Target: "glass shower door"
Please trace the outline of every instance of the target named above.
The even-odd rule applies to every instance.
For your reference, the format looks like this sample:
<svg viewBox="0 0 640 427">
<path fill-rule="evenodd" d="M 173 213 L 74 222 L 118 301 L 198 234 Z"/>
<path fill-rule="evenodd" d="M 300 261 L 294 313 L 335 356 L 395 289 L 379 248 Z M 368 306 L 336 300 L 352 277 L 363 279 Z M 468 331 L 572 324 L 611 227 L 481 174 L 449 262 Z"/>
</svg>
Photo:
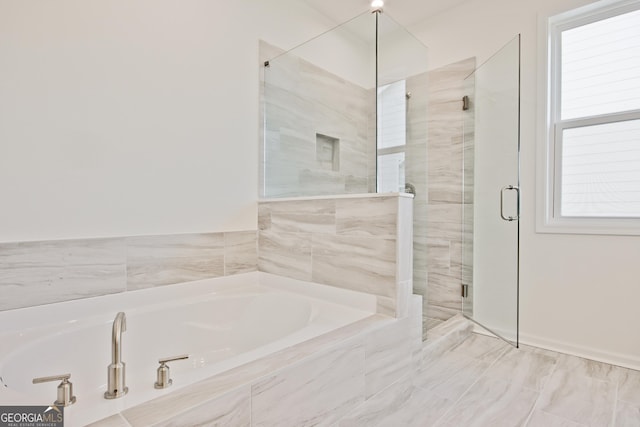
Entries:
<svg viewBox="0 0 640 427">
<path fill-rule="evenodd" d="M 520 35 L 510 42 L 466 79 L 466 86 L 469 93 L 464 114 L 464 194 L 463 207 L 464 229 L 463 254 L 463 313 L 469 318 L 505 340 L 518 345 L 519 220 L 520 210 L 519 168 L 520 100 Z"/>
</svg>

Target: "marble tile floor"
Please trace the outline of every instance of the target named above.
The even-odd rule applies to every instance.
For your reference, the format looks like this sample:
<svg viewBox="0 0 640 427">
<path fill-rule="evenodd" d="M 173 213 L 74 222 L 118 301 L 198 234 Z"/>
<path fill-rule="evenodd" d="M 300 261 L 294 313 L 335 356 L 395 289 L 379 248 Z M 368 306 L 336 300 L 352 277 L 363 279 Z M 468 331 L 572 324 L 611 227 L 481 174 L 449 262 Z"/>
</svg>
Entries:
<svg viewBox="0 0 640 427">
<path fill-rule="evenodd" d="M 527 346 L 517 349 L 495 338 L 472 333 L 468 338 L 436 358 L 425 358 L 410 376 L 395 383 L 357 408 L 334 426 L 401 427 L 407 426 L 460 427 L 582 427 L 587 426 L 640 427 L 640 371 L 632 370 Z"/>
</svg>

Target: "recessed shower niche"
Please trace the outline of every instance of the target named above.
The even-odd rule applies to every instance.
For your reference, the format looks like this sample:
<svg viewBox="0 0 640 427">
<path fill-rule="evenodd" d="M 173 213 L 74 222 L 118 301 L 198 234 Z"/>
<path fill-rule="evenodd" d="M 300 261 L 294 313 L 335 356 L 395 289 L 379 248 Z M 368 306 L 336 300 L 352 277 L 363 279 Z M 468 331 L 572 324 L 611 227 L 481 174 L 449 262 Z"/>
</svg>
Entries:
<svg viewBox="0 0 640 427">
<path fill-rule="evenodd" d="M 316 136 L 316 159 L 322 169 L 338 172 L 340 169 L 340 139 L 317 133 Z"/>
</svg>

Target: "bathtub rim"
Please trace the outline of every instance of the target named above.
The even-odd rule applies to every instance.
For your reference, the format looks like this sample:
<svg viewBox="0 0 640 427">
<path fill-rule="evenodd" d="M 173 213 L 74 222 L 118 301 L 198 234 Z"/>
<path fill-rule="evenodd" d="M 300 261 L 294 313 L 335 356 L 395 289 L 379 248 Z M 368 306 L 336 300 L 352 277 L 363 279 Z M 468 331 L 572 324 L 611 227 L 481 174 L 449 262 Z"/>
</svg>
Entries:
<svg viewBox="0 0 640 427">
<path fill-rule="evenodd" d="M 0 334 L 23 330 L 42 328 L 43 319 L 54 318 L 56 324 L 76 321 L 83 318 L 94 317 L 96 311 L 113 309 L 119 302 L 123 308 L 116 311 L 137 308 L 148 303 L 148 296 L 153 295 L 154 299 L 172 299 L 185 300 L 199 293 L 210 294 L 214 292 L 205 292 L 212 286 L 216 286 L 219 293 L 231 292 L 239 286 L 255 284 L 314 298 L 360 310 L 375 313 L 377 309 L 377 300 L 375 295 L 333 286 L 295 279 L 264 272 L 255 271 L 236 275 L 216 277 L 109 294 L 41 305 L 0 311 Z M 305 291 L 297 290 L 296 285 L 304 285 Z M 20 327 L 16 326 L 17 321 Z"/>
</svg>

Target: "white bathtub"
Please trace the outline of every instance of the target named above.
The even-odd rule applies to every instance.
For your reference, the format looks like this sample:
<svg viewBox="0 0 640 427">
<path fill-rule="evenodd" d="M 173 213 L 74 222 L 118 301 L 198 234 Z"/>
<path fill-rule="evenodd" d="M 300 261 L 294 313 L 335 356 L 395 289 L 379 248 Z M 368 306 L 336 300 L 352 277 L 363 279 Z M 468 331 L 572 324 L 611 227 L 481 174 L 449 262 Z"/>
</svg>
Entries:
<svg viewBox="0 0 640 427">
<path fill-rule="evenodd" d="M 250 273 L 234 276 L 203 280 L 176 285 L 30 308 L 0 312 L 0 405 L 23 404 L 46 405 L 55 401 L 57 382 L 33 385 L 32 378 L 70 373 L 77 403 L 65 409 L 66 427 L 81 426 L 119 412 L 211 376 L 367 317 L 375 313 L 376 301 L 374 296 L 262 273 Z M 126 364 L 126 380 L 129 391 L 126 396 L 111 401 L 102 398 L 106 389 L 107 367 L 111 361 L 111 335 L 113 319 L 118 311 L 126 312 L 128 329 L 122 335 L 122 359 Z M 154 389 L 158 359 L 188 353 L 190 359 L 170 363 L 173 386 L 163 390 Z"/>
</svg>

